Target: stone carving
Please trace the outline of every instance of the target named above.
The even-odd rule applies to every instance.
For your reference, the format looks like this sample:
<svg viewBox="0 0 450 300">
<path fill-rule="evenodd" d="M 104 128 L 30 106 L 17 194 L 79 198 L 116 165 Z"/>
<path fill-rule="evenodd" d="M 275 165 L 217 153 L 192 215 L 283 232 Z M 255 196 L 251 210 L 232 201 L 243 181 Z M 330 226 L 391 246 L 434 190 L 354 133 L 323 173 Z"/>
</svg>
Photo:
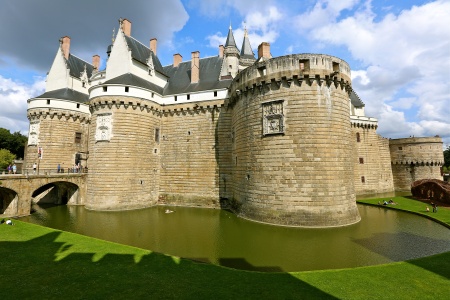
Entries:
<svg viewBox="0 0 450 300">
<path fill-rule="evenodd" d="M 28 141 L 28 145 L 37 145 L 38 143 L 39 134 L 40 126 L 40 121 L 31 121 L 30 124 L 29 136 Z"/>
<path fill-rule="evenodd" d="M 279 134 L 284 132 L 284 122 L 283 107 L 283 103 L 282 99 L 277 101 L 270 102 L 262 104 L 263 112 L 263 135 Z"/>
<path fill-rule="evenodd" d="M 97 121 L 96 132 L 95 137 L 96 141 L 109 141 L 111 136 L 111 129 L 112 127 L 111 122 L 112 118 L 112 114 L 108 113 L 106 114 L 101 114 L 97 115 Z"/>
</svg>

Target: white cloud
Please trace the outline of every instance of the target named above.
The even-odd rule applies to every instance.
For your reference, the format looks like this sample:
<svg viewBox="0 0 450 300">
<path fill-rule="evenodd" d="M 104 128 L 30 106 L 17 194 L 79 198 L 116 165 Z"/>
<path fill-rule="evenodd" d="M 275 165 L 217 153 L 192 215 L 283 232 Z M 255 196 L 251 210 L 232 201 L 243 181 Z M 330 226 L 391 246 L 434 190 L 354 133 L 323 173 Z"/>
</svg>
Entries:
<svg viewBox="0 0 450 300">
<path fill-rule="evenodd" d="M 45 80 L 41 77 L 36 77 L 33 84 L 29 85 L 0 76 L 0 104 L 1 108 L 0 123 L 0 127 L 8 129 L 13 132 L 20 131 L 23 133 L 28 131 L 28 121 L 26 116 L 27 106 L 27 100 L 38 95 L 43 93 L 45 89 Z"/>
<path fill-rule="evenodd" d="M 450 32 L 446 25 L 450 19 L 450 1 L 435 1 L 405 9 L 396 15 L 392 13 L 379 17 L 372 11 L 370 1 L 363 3 L 349 0 L 344 2 L 338 1 L 320 1 L 309 11 L 296 17 L 296 25 L 309 29 L 309 38 L 316 43 L 346 47 L 356 61 L 361 62 L 363 67 L 353 72 L 353 86 L 366 105 L 366 113 L 379 119 L 379 133 L 389 136 L 430 135 L 440 134 L 450 141 L 450 130 L 442 130 L 446 127 L 450 128 L 450 87 L 448 80 L 450 73 Z M 406 121 L 403 110 L 418 108 L 415 120 Z M 341 12 L 345 9 L 355 10 L 353 14 L 340 19 Z"/>
<path fill-rule="evenodd" d="M 263 42 L 273 43 L 279 37 L 279 22 L 283 19 L 283 14 L 274 6 L 269 6 L 260 11 L 252 11 L 244 17 L 244 22 L 237 28 L 233 30 L 233 34 L 238 47 L 241 47 L 244 35 L 244 29 L 247 28 L 249 38 L 254 52 L 256 52 L 258 45 Z M 215 48 L 219 45 L 225 43 L 226 39 L 226 35 L 219 32 L 215 34 L 207 37 L 210 46 Z"/>
</svg>

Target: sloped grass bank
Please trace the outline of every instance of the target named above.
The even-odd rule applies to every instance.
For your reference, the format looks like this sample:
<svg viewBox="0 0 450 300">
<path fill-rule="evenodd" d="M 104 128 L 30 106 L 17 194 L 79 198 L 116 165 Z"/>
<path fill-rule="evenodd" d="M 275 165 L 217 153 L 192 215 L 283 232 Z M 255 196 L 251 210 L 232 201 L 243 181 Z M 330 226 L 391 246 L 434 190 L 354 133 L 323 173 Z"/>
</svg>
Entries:
<svg viewBox="0 0 450 300">
<path fill-rule="evenodd" d="M 284 273 L 262 273 L 230 269 L 218 266 L 194 262 L 141 249 L 100 240 L 80 235 L 56 230 L 18 221 L 12 226 L 0 225 L 0 293 L 9 299 L 116 299 L 120 298 L 141 299 L 320 299 L 448 299 L 450 288 L 450 252 L 415 260 L 390 264 L 350 269 Z M 398 204 L 395 208 L 415 209 L 410 199 L 392 198 Z M 441 215 L 445 219 L 444 210 L 449 208 L 442 208 L 436 215 Z M 377 205 L 378 199 L 365 200 Z M 425 209 L 423 202 L 416 209 Z"/>
</svg>

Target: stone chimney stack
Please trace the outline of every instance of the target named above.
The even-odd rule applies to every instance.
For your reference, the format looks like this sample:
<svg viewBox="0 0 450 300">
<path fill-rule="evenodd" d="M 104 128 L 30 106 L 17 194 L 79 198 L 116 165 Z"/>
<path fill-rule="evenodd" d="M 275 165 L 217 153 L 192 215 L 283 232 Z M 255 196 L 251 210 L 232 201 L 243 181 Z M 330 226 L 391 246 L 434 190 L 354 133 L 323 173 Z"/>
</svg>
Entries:
<svg viewBox="0 0 450 300">
<path fill-rule="evenodd" d="M 224 46 L 223 45 L 219 45 L 219 57 L 222 58 L 223 58 L 224 54 Z"/>
<path fill-rule="evenodd" d="M 178 67 L 178 66 L 182 61 L 182 56 L 178 53 L 176 54 L 174 54 L 173 57 L 173 67 Z"/>
<path fill-rule="evenodd" d="M 71 40 L 69 36 L 65 36 L 60 39 L 61 47 L 64 56 L 67 60 L 69 58 L 70 48 L 70 40 Z"/>
<path fill-rule="evenodd" d="M 192 58 L 191 61 L 191 83 L 198 83 L 199 81 L 199 58 L 200 53 L 199 51 L 195 51 L 191 53 Z"/>
<path fill-rule="evenodd" d="M 150 38 L 150 48 L 152 52 L 156 55 L 157 51 L 156 53 L 157 47 L 157 40 L 156 38 L 152 38 L 151 40 Z"/>
<path fill-rule="evenodd" d="M 271 58 L 270 49 L 270 44 L 266 42 L 262 42 L 258 47 L 258 58 L 259 60 L 262 56 L 263 57 L 267 59 Z"/>
<path fill-rule="evenodd" d="M 129 20 L 125 19 L 123 19 L 121 24 L 122 28 L 122 30 L 126 36 L 131 36 L 131 22 Z"/>
<path fill-rule="evenodd" d="M 93 55 L 92 60 L 92 65 L 94 66 L 94 70 L 98 71 L 100 63 L 100 56 L 98 55 Z"/>
</svg>

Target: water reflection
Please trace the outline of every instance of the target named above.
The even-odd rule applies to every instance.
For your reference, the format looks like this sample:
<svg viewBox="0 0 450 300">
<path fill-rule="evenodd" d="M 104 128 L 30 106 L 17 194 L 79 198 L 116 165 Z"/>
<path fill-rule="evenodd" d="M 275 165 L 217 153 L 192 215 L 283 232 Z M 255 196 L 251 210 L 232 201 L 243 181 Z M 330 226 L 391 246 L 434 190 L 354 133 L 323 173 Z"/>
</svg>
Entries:
<svg viewBox="0 0 450 300">
<path fill-rule="evenodd" d="M 413 215 L 383 208 L 358 205 L 362 221 L 353 225 L 339 228 L 313 229 L 281 227 L 257 223 L 242 219 L 227 211 L 210 209 L 173 207 L 174 213 L 166 214 L 167 207 L 156 207 L 139 210 L 115 212 L 90 211 L 78 206 L 61 206 L 44 209 L 39 208 L 30 216 L 22 218 L 24 221 L 120 243 L 169 254 L 236 268 L 264 271 L 297 271 L 353 267 L 393 262 L 450 251 L 450 236 L 447 228 L 430 220 Z"/>
</svg>

